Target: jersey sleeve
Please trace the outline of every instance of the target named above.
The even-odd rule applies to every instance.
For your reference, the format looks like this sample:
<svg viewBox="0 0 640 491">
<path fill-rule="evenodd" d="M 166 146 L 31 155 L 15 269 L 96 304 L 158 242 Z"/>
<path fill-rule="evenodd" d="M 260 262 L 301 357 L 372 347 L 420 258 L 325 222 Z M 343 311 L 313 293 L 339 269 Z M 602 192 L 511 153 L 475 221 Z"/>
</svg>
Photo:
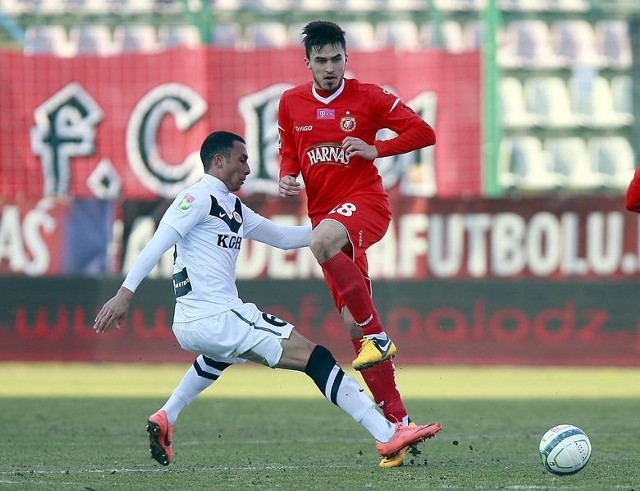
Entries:
<svg viewBox="0 0 640 491">
<path fill-rule="evenodd" d="M 267 219 L 253 210 L 243 203 L 241 203 L 242 210 L 243 224 L 243 236 L 245 237 L 252 238 L 252 234 L 254 229 L 256 228 Z"/>
<path fill-rule="evenodd" d="M 145 246 L 135 261 L 131 269 L 127 275 L 122 285 L 134 293 L 138 286 L 149 273 L 167 250 L 178 242 L 181 237 L 175 229 L 161 222 L 158 227 L 152 238 Z"/>
<path fill-rule="evenodd" d="M 373 112 L 381 126 L 392 130 L 399 135 L 388 140 L 376 140 L 375 145 L 378 152 L 378 157 L 385 157 L 393 155 L 398 155 L 436 144 L 436 135 L 434 129 L 398 97 L 379 87 L 374 85 L 371 89 L 370 93 Z"/>
<path fill-rule="evenodd" d="M 640 166 L 635 171 L 634 175 L 627 189 L 625 203 L 627 210 L 635 212 L 640 213 Z"/>
<path fill-rule="evenodd" d="M 287 106 L 287 96 L 285 91 L 279 102 L 278 113 L 278 127 L 279 139 L 278 144 L 280 159 L 280 165 L 279 178 L 289 175 L 296 177 L 300 171 L 300 166 L 295 145 L 291 120 Z"/>
<path fill-rule="evenodd" d="M 207 217 L 211 208 L 211 199 L 209 194 L 200 189 L 187 189 L 178 195 L 167 210 L 161 220 L 161 222 L 172 227 L 183 237 L 197 224 L 202 221 Z"/>
</svg>

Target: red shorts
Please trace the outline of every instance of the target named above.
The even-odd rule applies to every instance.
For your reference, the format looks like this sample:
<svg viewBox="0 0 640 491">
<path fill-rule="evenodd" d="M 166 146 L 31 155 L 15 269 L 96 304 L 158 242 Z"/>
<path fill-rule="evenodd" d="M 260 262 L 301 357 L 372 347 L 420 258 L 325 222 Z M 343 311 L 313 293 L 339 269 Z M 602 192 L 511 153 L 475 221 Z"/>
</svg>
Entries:
<svg viewBox="0 0 640 491">
<path fill-rule="evenodd" d="M 312 218 L 312 224 L 314 228 L 321 221 L 327 219 L 336 221 L 342 224 L 348 233 L 350 243 L 343 250 L 356 264 L 363 275 L 370 291 L 371 291 L 371 284 L 368 273 L 368 265 L 366 250 L 383 238 L 389 226 L 391 219 L 391 212 L 388 200 L 384 197 L 376 195 L 377 196 L 363 196 L 355 197 L 337 206 L 329 213 L 322 215 L 317 215 Z M 325 274 L 325 281 L 333 298 L 337 308 L 341 312 L 345 304 L 337 292 L 330 277 Z"/>
</svg>

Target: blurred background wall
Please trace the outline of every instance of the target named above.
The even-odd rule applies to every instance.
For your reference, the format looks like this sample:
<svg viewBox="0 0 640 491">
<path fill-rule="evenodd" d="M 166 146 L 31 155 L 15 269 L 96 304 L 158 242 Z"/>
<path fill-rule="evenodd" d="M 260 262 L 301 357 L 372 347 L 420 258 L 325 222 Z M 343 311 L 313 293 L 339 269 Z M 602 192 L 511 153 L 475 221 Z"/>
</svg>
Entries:
<svg viewBox="0 0 640 491">
<path fill-rule="evenodd" d="M 306 223 L 305 199 L 290 201 L 277 197 L 277 103 L 282 90 L 310 79 L 299 38 L 303 25 L 313 19 L 333 20 L 345 28 L 350 59 L 348 76 L 380 84 L 396 93 L 437 130 L 437 146 L 377 161 L 395 213 L 388 235 L 370 253 L 375 298 L 390 333 L 401 342 L 399 363 L 548 364 L 640 365 L 640 327 L 634 288 L 640 275 L 640 232 L 637 215 L 624 211 L 624 193 L 635 169 L 640 140 L 640 6 L 635 1 L 591 0 L 221 0 L 0 0 L 0 337 L 0 360 L 176 361 L 188 358 L 171 338 L 171 256 L 167 254 L 142 289 L 126 332 L 96 338 L 91 330 L 93 314 L 115 290 L 175 194 L 200 176 L 199 145 L 210 130 L 227 129 L 246 136 L 253 171 L 240 195 L 259 213 L 287 224 Z M 283 252 L 247 242 L 239 260 L 240 292 L 247 299 L 296 323 L 304 333 L 322 341 L 347 360 L 351 351 L 313 258 L 307 250 Z"/>
</svg>

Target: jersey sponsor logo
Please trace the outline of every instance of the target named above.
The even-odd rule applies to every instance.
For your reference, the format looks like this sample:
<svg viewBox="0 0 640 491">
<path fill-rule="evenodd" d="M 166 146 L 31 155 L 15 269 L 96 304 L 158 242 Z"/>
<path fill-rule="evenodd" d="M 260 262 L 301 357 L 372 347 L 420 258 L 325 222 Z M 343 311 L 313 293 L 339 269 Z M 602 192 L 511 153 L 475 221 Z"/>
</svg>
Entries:
<svg viewBox="0 0 640 491">
<path fill-rule="evenodd" d="M 234 235 L 219 234 L 217 241 L 217 246 L 228 249 L 240 250 L 241 245 L 242 241 L 242 237 Z"/>
<path fill-rule="evenodd" d="M 309 160 L 311 165 L 327 163 L 335 163 L 343 165 L 349 165 L 349 158 L 340 144 L 333 143 L 331 144 L 322 144 L 309 149 L 306 154 Z"/>
<path fill-rule="evenodd" d="M 341 118 L 340 122 L 340 126 L 343 131 L 347 132 L 351 132 L 355 130 L 356 128 L 356 121 L 354 117 L 350 116 L 348 112 L 347 111 L 347 115 Z"/>
<path fill-rule="evenodd" d="M 331 108 L 318 108 L 317 111 L 317 119 L 320 120 L 331 120 L 335 119 L 335 109 Z"/>
<path fill-rule="evenodd" d="M 312 125 L 307 125 L 303 126 L 295 126 L 295 131 L 298 132 L 303 132 L 312 131 L 313 127 Z"/>
<path fill-rule="evenodd" d="M 182 212 L 186 212 L 191 208 L 194 201 L 195 201 L 195 197 L 190 194 L 186 194 L 181 200 L 178 204 L 177 209 Z"/>
<path fill-rule="evenodd" d="M 187 294 L 192 291 L 190 280 L 187 272 L 186 267 L 173 275 L 173 280 L 174 294 L 176 298 L 178 298 Z"/>
</svg>

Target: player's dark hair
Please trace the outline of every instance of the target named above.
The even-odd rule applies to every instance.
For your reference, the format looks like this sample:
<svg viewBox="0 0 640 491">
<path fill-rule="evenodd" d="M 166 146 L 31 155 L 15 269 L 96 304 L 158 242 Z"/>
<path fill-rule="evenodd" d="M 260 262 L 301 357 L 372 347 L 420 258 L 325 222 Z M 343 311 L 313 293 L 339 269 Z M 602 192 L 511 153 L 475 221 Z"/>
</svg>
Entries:
<svg viewBox="0 0 640 491">
<path fill-rule="evenodd" d="M 312 21 L 305 26 L 302 31 L 303 37 L 302 43 L 304 47 L 307 58 L 311 57 L 312 51 L 317 50 L 326 45 L 333 45 L 342 47 L 346 52 L 346 47 L 345 32 L 335 23 L 328 21 Z"/>
<path fill-rule="evenodd" d="M 237 134 L 226 131 L 215 131 L 207 136 L 203 142 L 200 151 L 200 157 L 206 173 L 212 165 L 214 154 L 222 154 L 228 159 L 230 158 L 231 150 L 235 141 L 238 141 L 244 144 L 245 140 Z"/>
</svg>

